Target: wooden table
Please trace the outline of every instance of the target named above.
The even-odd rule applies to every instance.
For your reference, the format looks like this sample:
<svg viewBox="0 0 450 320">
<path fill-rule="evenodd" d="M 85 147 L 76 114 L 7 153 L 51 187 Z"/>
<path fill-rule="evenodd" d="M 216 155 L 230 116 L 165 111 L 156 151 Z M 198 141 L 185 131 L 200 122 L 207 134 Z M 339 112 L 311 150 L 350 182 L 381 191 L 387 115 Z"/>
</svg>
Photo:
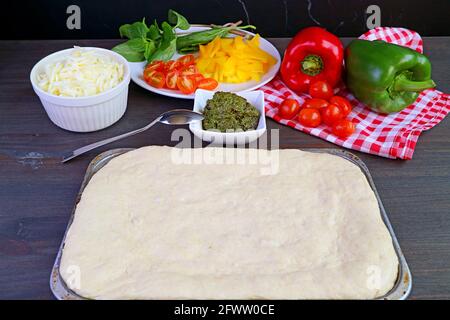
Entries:
<svg viewBox="0 0 450 320">
<path fill-rule="evenodd" d="M 98 132 L 84 134 L 65 131 L 52 124 L 33 91 L 29 81 L 29 74 L 32 67 L 38 60 L 52 52 L 76 45 L 111 48 L 118 40 L 78 40 L 72 41 L 1 41 L 0 46 L 0 299 L 49 299 L 53 297 L 49 287 L 49 275 L 87 165 L 97 153 L 119 147 L 139 147 L 147 145 L 176 145 L 169 140 L 173 128 L 161 125 L 149 131 L 91 152 L 67 164 L 59 162 L 66 151 L 143 126 L 162 112 L 172 108 L 191 107 L 190 100 L 179 100 L 155 95 L 131 83 L 126 115 L 113 126 Z M 420 137 L 413 159 L 409 161 L 392 160 L 357 152 L 353 152 L 364 160 L 371 172 L 413 275 L 413 290 L 410 298 L 416 299 L 433 298 L 450 298 L 450 121 L 446 118 L 442 123 Z M 433 77 L 441 91 L 450 92 L 450 37 L 425 39 L 425 49 L 433 64 Z M 338 148 L 335 145 L 268 120 L 268 128 L 280 128 L 281 148 Z M 282 53 L 290 39 L 270 39 Z M 346 44 L 351 39 L 342 39 Z"/>
</svg>

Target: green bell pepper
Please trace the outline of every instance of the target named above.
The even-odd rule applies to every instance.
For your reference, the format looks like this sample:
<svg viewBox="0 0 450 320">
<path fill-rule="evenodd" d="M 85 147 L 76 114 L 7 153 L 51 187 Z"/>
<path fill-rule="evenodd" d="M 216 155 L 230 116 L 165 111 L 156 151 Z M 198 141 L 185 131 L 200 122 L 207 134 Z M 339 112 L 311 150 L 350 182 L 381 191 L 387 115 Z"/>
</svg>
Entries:
<svg viewBox="0 0 450 320">
<path fill-rule="evenodd" d="M 427 57 L 411 49 L 397 45 L 378 40 L 374 41 L 360 40 L 358 39 L 351 42 L 347 47 L 345 53 L 346 75 L 346 82 L 347 86 L 357 99 L 369 106 L 372 110 L 383 113 L 388 113 L 397 112 L 412 104 L 417 98 L 420 92 L 426 89 L 435 87 L 435 83 L 431 78 L 431 64 Z"/>
</svg>

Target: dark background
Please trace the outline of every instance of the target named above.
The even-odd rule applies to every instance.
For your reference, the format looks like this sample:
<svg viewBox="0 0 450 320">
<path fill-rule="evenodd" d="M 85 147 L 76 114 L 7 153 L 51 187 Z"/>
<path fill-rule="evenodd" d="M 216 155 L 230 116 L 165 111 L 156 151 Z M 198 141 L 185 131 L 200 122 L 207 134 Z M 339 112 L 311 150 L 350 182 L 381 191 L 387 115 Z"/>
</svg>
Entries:
<svg viewBox="0 0 450 320">
<path fill-rule="evenodd" d="M 118 27 L 122 24 L 139 20 L 143 17 L 150 21 L 155 18 L 161 21 L 166 19 L 169 8 L 179 11 L 192 23 L 213 23 L 220 24 L 241 19 L 257 26 L 258 32 L 267 37 L 291 37 L 302 27 L 319 24 L 340 36 L 358 36 L 366 31 L 366 8 L 373 3 L 381 7 L 381 26 L 403 26 L 417 31 L 423 36 L 450 36 L 450 0 L 327 0 L 183 0 L 90 0 L 42 0 L 28 1 L 16 0 L 4 4 L 0 13 L 1 33 L 0 39 L 71 39 L 118 38 Z M 75 4 L 81 8 L 81 30 L 70 30 L 66 28 L 67 6 Z"/>
</svg>

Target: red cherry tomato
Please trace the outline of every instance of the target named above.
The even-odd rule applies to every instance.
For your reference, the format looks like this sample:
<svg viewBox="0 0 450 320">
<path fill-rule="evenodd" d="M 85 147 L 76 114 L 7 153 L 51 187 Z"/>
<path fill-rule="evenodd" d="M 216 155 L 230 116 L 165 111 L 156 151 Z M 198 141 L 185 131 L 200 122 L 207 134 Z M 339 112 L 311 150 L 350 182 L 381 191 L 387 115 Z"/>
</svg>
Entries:
<svg viewBox="0 0 450 320">
<path fill-rule="evenodd" d="M 322 121 L 320 112 L 316 109 L 311 108 L 301 109 L 298 116 L 298 120 L 303 126 L 308 127 L 316 127 L 320 125 Z"/>
<path fill-rule="evenodd" d="M 180 73 L 181 71 L 181 75 L 191 75 L 198 74 L 198 71 L 195 65 L 194 64 L 190 64 L 190 65 L 185 66 L 181 68 Z"/>
<path fill-rule="evenodd" d="M 165 84 L 165 77 L 164 73 L 155 70 L 147 73 L 147 76 L 145 76 L 145 71 L 144 74 L 144 80 L 151 86 L 157 88 L 163 88 Z"/>
<path fill-rule="evenodd" d="M 155 71 L 144 69 L 143 76 L 144 81 L 147 82 L 148 82 L 150 74 L 151 74 Z"/>
<path fill-rule="evenodd" d="M 344 118 L 344 116 L 340 108 L 340 107 L 335 104 L 329 104 L 327 107 L 320 110 L 321 112 L 322 119 L 324 123 L 330 126 L 335 122 L 339 120 Z"/>
<path fill-rule="evenodd" d="M 166 80 L 165 78 L 166 83 L 166 87 L 170 89 L 177 89 L 177 82 L 179 74 L 180 73 L 176 70 L 172 70 L 174 71 L 171 71 L 166 74 Z"/>
<path fill-rule="evenodd" d="M 215 79 L 211 78 L 204 78 L 197 82 L 197 88 L 203 89 L 206 90 L 211 90 L 215 89 L 218 85 L 218 83 Z"/>
<path fill-rule="evenodd" d="M 306 108 L 319 109 L 327 107 L 329 104 L 326 100 L 317 98 L 313 98 L 311 99 L 307 99 L 303 105 L 303 108 Z"/>
<path fill-rule="evenodd" d="M 156 60 L 146 65 L 145 70 L 150 71 L 163 71 L 165 66 L 165 62 L 160 60 Z"/>
<path fill-rule="evenodd" d="M 205 79 L 203 75 L 199 73 L 195 74 L 188 76 L 192 78 L 197 82 L 195 83 L 199 83 L 201 80 Z"/>
<path fill-rule="evenodd" d="M 332 133 L 337 136 L 341 138 L 346 138 L 348 137 L 355 132 L 356 127 L 354 123 L 349 120 L 343 119 L 336 121 L 332 126 Z"/>
<path fill-rule="evenodd" d="M 183 65 L 189 65 L 195 63 L 195 59 L 194 55 L 190 54 L 182 56 L 176 60 Z"/>
<path fill-rule="evenodd" d="M 352 106 L 349 100 L 343 97 L 339 96 L 334 96 L 330 99 L 330 103 L 332 103 L 338 105 L 341 109 L 342 112 L 345 118 L 351 111 L 352 109 Z"/>
<path fill-rule="evenodd" d="M 297 115 L 300 109 L 300 104 L 294 99 L 285 99 L 279 107 L 278 112 L 281 117 L 285 119 L 290 119 Z"/>
<path fill-rule="evenodd" d="M 170 60 L 166 62 L 164 68 L 165 72 L 169 72 L 174 71 L 179 69 L 184 66 L 178 61 L 172 60 Z"/>
<path fill-rule="evenodd" d="M 314 82 L 310 85 L 309 92 L 312 98 L 319 98 L 327 100 L 331 98 L 333 95 L 333 89 L 331 85 L 330 85 L 325 81 L 323 81 L 319 80 Z"/>
<path fill-rule="evenodd" d="M 156 72 L 162 72 L 162 71 L 155 69 L 151 67 L 149 68 L 145 68 L 143 74 L 144 81 L 146 81 L 148 83 L 150 80 L 150 76 L 154 74 Z"/>
<path fill-rule="evenodd" d="M 177 82 L 177 86 L 180 91 L 185 94 L 191 94 L 196 90 L 197 86 L 195 81 L 196 80 L 188 76 L 187 76 L 182 75 L 178 77 Z"/>
</svg>

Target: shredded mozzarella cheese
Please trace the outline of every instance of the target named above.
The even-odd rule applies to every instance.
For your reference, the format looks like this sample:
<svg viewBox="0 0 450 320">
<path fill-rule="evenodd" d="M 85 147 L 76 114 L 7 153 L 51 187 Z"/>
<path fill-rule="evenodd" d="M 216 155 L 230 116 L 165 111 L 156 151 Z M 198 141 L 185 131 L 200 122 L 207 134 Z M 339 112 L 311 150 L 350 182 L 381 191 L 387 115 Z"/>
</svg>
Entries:
<svg viewBox="0 0 450 320">
<path fill-rule="evenodd" d="M 75 97 L 92 96 L 106 91 L 118 85 L 124 79 L 124 66 L 116 61 L 111 57 L 102 53 L 100 51 L 75 47 L 75 50 L 63 60 L 45 65 L 45 71 L 37 76 L 38 84 L 40 88 L 49 93 L 59 96 Z"/>
</svg>

